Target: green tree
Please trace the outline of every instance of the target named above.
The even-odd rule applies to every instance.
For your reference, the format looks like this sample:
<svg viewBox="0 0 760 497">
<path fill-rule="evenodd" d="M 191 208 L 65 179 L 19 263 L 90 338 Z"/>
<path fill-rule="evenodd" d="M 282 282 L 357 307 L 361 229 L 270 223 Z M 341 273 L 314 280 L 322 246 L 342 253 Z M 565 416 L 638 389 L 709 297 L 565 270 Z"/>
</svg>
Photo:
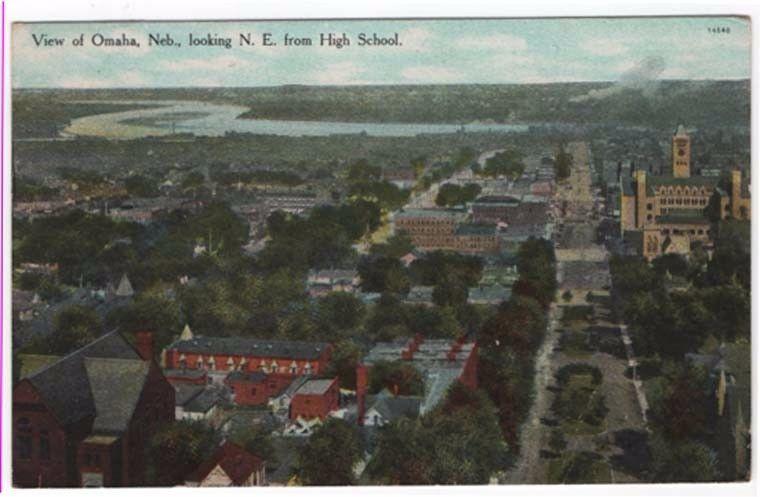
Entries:
<svg viewBox="0 0 760 497">
<path fill-rule="evenodd" d="M 65 308 L 58 312 L 53 318 L 53 334 L 46 340 L 48 349 L 47 353 L 55 355 L 63 355 L 80 348 L 93 341 L 102 332 L 102 322 L 93 308 L 76 304 Z"/>
<path fill-rule="evenodd" d="M 360 325 L 366 312 L 366 308 L 362 301 L 350 293 L 342 292 L 333 292 L 318 300 L 318 309 L 320 325 L 325 328 L 331 328 L 340 331 L 346 331 L 354 329 Z"/>
<path fill-rule="evenodd" d="M 554 162 L 555 176 L 556 174 L 557 179 L 562 180 L 567 178 L 570 176 L 573 163 L 573 156 L 565 151 L 563 146 L 561 146 L 559 151 L 556 156 Z"/>
<path fill-rule="evenodd" d="M 347 389 L 356 389 L 356 368 L 362 356 L 362 352 L 359 347 L 349 340 L 342 340 L 335 343 L 328 366 L 325 373 L 329 377 L 338 377 L 340 386 Z"/>
<path fill-rule="evenodd" d="M 330 485 L 334 486 L 351 485 L 355 483 L 353 467 L 362 457 L 361 441 L 355 426 L 335 418 L 329 418 L 310 438 L 298 455 L 298 474 L 304 485 Z"/>
<path fill-rule="evenodd" d="M 422 378 L 418 370 L 406 362 L 400 361 L 379 361 L 375 363 L 369 371 L 369 382 L 368 389 L 369 393 L 374 394 L 379 392 L 383 389 L 387 389 L 397 395 L 422 395 L 424 387 Z"/>
<path fill-rule="evenodd" d="M 149 439 L 146 449 L 147 484 L 155 486 L 175 486 L 183 483 L 186 476 L 214 451 L 220 440 L 218 433 L 208 424 L 198 421 L 191 421 L 181 420 L 164 425 Z"/>
</svg>

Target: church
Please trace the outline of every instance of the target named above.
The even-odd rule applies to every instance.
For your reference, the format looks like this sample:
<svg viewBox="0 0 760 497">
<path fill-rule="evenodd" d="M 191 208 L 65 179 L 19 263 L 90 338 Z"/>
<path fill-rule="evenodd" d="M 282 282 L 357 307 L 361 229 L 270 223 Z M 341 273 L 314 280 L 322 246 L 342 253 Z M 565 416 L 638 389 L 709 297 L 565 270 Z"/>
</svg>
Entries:
<svg viewBox="0 0 760 497">
<path fill-rule="evenodd" d="M 633 170 L 631 178 L 621 178 L 620 215 L 621 232 L 626 243 L 637 248 L 638 252 L 648 260 L 669 253 L 689 254 L 694 243 L 699 242 L 707 246 L 710 241 L 710 221 L 704 213 L 714 194 L 718 195 L 721 218 L 750 219 L 750 192 L 748 179 L 742 177 L 742 171 L 737 168 L 730 172 L 730 187 L 721 189 L 720 178 L 695 175 L 691 175 L 691 139 L 683 126 L 679 125 L 672 138 L 671 146 L 672 164 L 672 174 L 659 176 L 650 174 L 643 170 Z"/>
</svg>

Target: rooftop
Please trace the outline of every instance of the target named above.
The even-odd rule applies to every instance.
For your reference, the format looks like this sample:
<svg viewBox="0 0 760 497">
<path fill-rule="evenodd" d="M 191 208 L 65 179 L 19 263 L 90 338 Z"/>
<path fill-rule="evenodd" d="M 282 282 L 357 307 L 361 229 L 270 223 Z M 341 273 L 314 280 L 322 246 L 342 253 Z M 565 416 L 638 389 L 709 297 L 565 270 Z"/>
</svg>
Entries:
<svg viewBox="0 0 760 497">
<path fill-rule="evenodd" d="M 455 232 L 456 235 L 473 236 L 473 235 L 486 236 L 494 236 L 496 233 L 496 229 L 494 225 L 484 224 L 471 224 L 462 224 L 458 226 Z"/>
<path fill-rule="evenodd" d="M 311 360 L 318 359 L 330 345 L 323 342 L 283 341 L 269 340 L 264 340 L 242 337 L 211 337 L 197 336 L 188 340 L 179 340 L 166 347 L 184 353 L 243 355 L 278 358 L 306 359 Z"/>
<path fill-rule="evenodd" d="M 336 380 L 334 379 L 312 379 L 307 381 L 299 387 L 296 393 L 298 395 L 321 395 L 327 392 Z"/>
<path fill-rule="evenodd" d="M 437 218 L 457 220 L 462 219 L 466 216 L 466 213 L 460 210 L 448 209 L 406 209 L 408 210 L 403 210 L 395 214 L 395 219 L 414 218 Z"/>
</svg>

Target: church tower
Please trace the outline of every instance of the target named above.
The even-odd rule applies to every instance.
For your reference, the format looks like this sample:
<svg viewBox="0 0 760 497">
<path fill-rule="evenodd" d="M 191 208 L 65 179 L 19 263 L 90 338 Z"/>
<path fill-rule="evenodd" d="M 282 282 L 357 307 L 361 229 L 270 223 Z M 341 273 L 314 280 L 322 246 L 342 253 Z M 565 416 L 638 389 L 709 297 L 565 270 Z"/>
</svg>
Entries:
<svg viewBox="0 0 760 497">
<path fill-rule="evenodd" d="M 672 171 L 673 177 L 680 178 L 686 178 L 690 177 L 690 138 L 683 125 L 679 125 L 672 139 Z"/>
</svg>

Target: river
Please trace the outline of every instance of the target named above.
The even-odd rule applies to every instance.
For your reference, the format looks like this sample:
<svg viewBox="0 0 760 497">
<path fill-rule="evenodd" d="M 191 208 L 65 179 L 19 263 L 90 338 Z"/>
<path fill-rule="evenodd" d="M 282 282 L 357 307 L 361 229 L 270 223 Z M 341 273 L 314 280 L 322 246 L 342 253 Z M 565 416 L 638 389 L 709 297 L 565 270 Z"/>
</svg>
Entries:
<svg viewBox="0 0 760 497">
<path fill-rule="evenodd" d="M 501 133 L 524 132 L 530 128 L 527 124 L 468 123 L 461 124 L 398 123 L 272 120 L 264 119 L 238 119 L 239 115 L 250 109 L 244 106 L 193 101 L 173 101 L 169 100 L 153 101 L 121 100 L 119 104 L 137 104 L 154 105 L 158 107 L 106 113 L 75 118 L 62 132 L 64 137 L 87 136 L 114 139 L 132 139 L 150 136 L 163 136 L 179 133 L 189 133 L 199 136 L 222 136 L 229 132 L 287 136 L 323 136 L 345 134 L 364 134 L 372 136 L 397 137 L 412 136 L 420 134 L 447 134 L 459 132 L 496 132 Z"/>
</svg>

